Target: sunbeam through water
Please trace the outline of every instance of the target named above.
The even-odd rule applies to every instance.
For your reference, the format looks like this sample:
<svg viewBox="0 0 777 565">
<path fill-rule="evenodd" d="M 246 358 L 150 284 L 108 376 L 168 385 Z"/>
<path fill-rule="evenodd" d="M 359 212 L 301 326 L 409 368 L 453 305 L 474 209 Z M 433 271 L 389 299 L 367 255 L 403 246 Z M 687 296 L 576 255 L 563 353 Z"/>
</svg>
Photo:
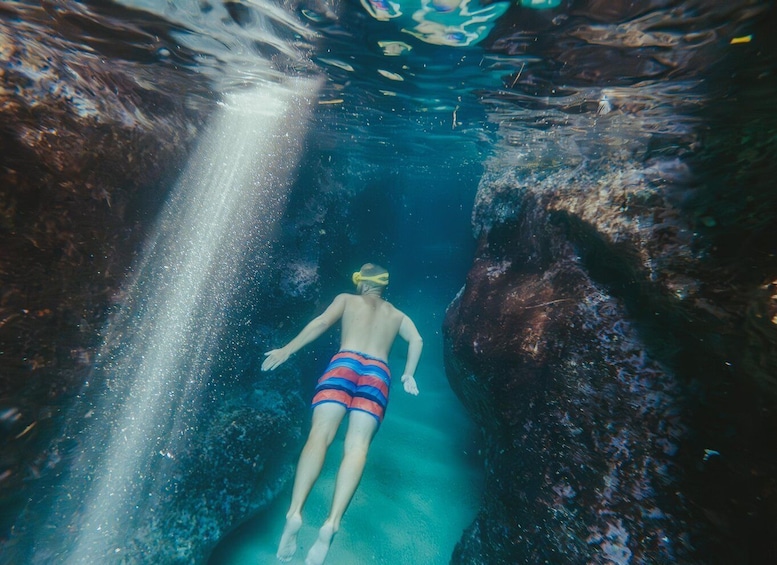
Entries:
<svg viewBox="0 0 777 565">
<path fill-rule="evenodd" d="M 224 320 L 224 312 L 247 253 L 260 254 L 284 208 L 308 114 L 309 102 L 317 87 L 314 80 L 297 80 L 285 85 L 262 85 L 254 90 L 228 95 L 173 189 L 154 233 L 143 252 L 124 293 L 123 304 L 109 324 L 94 376 L 105 378 L 105 387 L 87 385 L 78 408 L 86 428 L 77 432 L 82 451 L 67 480 L 60 487 L 48 538 L 36 541 L 35 562 L 99 563 L 121 554 L 132 541 L 133 532 L 154 526 L 154 514 L 160 490 L 175 487 L 158 479 L 158 469 L 175 467 L 177 454 L 201 417 L 199 399 L 211 376 L 211 364 Z"/>
<path fill-rule="evenodd" d="M 283 346 L 339 294 L 353 292 L 352 273 L 367 261 L 392 272 L 385 298 L 413 319 L 426 344 L 416 372 L 419 396 L 402 394 L 403 344 L 385 356 L 396 378 L 387 417 L 370 446 L 364 474 L 325 561 L 330 565 L 647 564 L 777 563 L 777 256 L 777 112 L 777 3 L 764 0 L 223 0 L 4 1 L 0 21 L 0 564 L 239 565 L 276 563 L 278 550 L 293 563 L 323 559 L 321 525 L 327 522 L 346 434 L 335 434 L 296 533 L 284 536 L 298 458 L 313 420 L 309 403 L 339 340 L 335 325 L 275 371 L 261 371 L 263 354 Z"/>
</svg>

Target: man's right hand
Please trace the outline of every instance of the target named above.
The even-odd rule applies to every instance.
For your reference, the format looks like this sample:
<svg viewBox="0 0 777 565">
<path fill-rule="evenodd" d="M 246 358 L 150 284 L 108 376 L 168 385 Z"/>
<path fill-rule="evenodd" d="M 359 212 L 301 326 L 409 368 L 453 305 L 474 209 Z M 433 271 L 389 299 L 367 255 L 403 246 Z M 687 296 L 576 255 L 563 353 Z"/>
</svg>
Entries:
<svg viewBox="0 0 777 565">
<path fill-rule="evenodd" d="M 265 359 L 262 364 L 261 370 L 264 371 L 274 370 L 288 359 L 290 355 L 285 348 L 280 348 L 265 353 Z"/>
</svg>

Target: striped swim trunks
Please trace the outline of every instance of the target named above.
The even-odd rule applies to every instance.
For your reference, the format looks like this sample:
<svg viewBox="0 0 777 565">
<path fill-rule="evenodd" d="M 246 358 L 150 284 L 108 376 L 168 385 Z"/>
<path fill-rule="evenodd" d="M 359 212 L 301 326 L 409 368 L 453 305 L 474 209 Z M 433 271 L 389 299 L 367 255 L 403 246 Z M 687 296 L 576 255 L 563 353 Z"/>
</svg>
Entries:
<svg viewBox="0 0 777 565">
<path fill-rule="evenodd" d="M 369 413 L 381 424 L 387 405 L 391 380 L 389 368 L 385 361 L 356 351 L 340 350 L 331 360 L 325 372 L 318 381 L 312 403 L 313 407 L 325 402 L 335 402 L 345 406 L 347 410 L 357 410 Z"/>
</svg>

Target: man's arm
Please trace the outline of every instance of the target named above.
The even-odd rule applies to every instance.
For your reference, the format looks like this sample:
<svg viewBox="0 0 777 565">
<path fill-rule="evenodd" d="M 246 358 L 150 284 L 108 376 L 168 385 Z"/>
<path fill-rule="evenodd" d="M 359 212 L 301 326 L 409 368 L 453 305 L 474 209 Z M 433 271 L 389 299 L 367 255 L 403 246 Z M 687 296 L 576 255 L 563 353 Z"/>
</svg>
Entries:
<svg viewBox="0 0 777 565">
<path fill-rule="evenodd" d="M 262 371 L 273 370 L 283 363 L 294 353 L 320 336 L 336 322 L 342 317 L 345 308 L 346 298 L 347 295 L 341 294 L 336 297 L 323 313 L 315 318 L 306 325 L 299 334 L 286 345 L 279 349 L 272 350 L 264 354 L 266 358 L 262 364 Z"/>
<path fill-rule="evenodd" d="M 414 395 L 418 395 L 419 391 L 414 376 L 419 361 L 423 346 L 423 341 L 415 325 L 410 318 L 405 315 L 401 323 L 399 330 L 399 335 L 408 342 L 407 360 L 401 380 L 404 386 L 404 390 L 410 394 Z"/>
</svg>

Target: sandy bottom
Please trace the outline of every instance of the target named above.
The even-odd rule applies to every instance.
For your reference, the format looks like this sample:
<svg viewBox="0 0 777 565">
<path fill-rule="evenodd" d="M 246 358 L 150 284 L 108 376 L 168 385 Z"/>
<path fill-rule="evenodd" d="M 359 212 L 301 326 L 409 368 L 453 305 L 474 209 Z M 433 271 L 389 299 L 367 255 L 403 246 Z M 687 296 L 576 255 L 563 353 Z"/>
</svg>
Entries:
<svg viewBox="0 0 777 565">
<path fill-rule="evenodd" d="M 481 491 L 482 479 L 473 426 L 466 416 L 463 408 L 450 389 L 443 368 L 439 326 L 425 328 L 418 324 L 425 339 L 425 350 L 416 376 L 421 394 L 416 398 L 403 392 L 398 377 L 394 381 L 387 415 L 373 443 L 362 481 L 335 537 L 326 561 L 327 565 L 353 565 L 374 564 L 397 565 L 443 565 L 449 563 L 451 554 L 464 529 L 475 517 Z M 273 564 L 290 496 L 290 487 L 271 508 L 241 526 L 221 542 L 209 560 L 209 565 Z M 316 538 L 318 528 L 326 516 L 342 451 L 342 432 L 330 448 L 324 469 L 309 498 L 303 514 L 304 524 L 299 534 L 297 552 L 290 563 L 301 564 Z M 404 360 L 391 358 L 390 364 L 396 377 L 401 372 Z"/>
</svg>

